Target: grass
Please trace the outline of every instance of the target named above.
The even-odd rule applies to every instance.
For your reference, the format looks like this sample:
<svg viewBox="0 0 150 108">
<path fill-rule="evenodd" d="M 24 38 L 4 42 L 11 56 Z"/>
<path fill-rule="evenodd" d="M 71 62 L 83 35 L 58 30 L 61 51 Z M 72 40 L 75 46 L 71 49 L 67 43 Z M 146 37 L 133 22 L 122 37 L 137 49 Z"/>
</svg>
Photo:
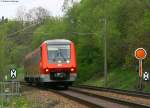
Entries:
<svg viewBox="0 0 150 108">
<path fill-rule="evenodd" d="M 17 75 L 16 80 L 18 80 L 19 81 L 24 79 L 24 68 L 23 67 L 19 67 L 11 66 L 10 69 L 16 69 Z M 7 76 L 7 80 L 5 78 L 5 81 L 10 81 L 12 80 L 10 74 L 10 70 L 6 70 L 8 71 L 5 76 Z"/>
<path fill-rule="evenodd" d="M 4 96 L 3 101 L 1 96 L 0 98 L 0 108 L 46 108 L 44 106 L 48 105 L 49 104 L 54 105 L 58 103 L 56 100 L 56 102 L 54 101 L 48 101 L 51 103 L 47 103 L 42 100 L 39 99 L 41 98 L 34 97 L 30 98 L 30 96 L 17 96 L 19 97 L 15 96 L 17 97 L 12 97 L 10 98 L 9 96 L 9 100 L 7 97 L 7 100 Z"/>
<path fill-rule="evenodd" d="M 139 78 L 138 76 L 138 72 L 131 71 L 126 69 L 127 70 L 119 69 L 113 69 L 115 70 L 110 70 L 109 73 L 108 78 L 107 87 L 120 89 L 129 90 L 137 90 Z M 102 77 L 98 77 L 100 78 L 94 77 L 96 78 L 91 78 L 91 79 L 83 83 L 83 84 L 95 86 L 104 86 L 104 78 Z M 150 83 L 148 82 L 143 82 L 144 87 L 144 91 L 150 92 Z"/>
<path fill-rule="evenodd" d="M 32 103 L 30 101 L 23 97 L 12 97 L 8 99 L 7 100 L 6 102 L 6 97 L 5 99 L 4 97 L 2 101 L 2 97 L 0 99 L 0 106 L 6 107 L 10 108 L 8 107 L 15 108 L 28 108 Z"/>
<path fill-rule="evenodd" d="M 24 79 L 24 68 L 22 67 L 18 68 L 17 67 L 17 72 L 18 72 L 17 76 L 17 80 L 21 80 Z"/>
</svg>

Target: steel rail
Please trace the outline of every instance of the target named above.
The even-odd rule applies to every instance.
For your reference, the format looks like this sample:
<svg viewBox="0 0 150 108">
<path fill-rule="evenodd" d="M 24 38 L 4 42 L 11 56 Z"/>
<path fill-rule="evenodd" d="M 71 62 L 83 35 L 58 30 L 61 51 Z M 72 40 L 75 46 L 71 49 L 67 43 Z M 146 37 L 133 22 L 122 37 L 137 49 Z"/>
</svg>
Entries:
<svg viewBox="0 0 150 108">
<path fill-rule="evenodd" d="M 129 101 L 122 100 L 114 98 L 110 96 L 110 97 L 99 95 L 98 95 L 94 93 L 87 92 L 82 90 L 79 89 L 81 88 L 76 88 L 70 87 L 69 90 L 80 93 L 90 96 L 100 98 L 98 99 L 102 99 L 112 102 L 117 103 L 122 105 L 126 105 L 131 107 L 134 108 L 150 108 L 150 105 L 146 105 L 138 103 L 139 102 L 136 103 Z"/>
<path fill-rule="evenodd" d="M 146 92 L 137 91 L 133 91 L 118 89 L 109 88 L 99 87 L 94 86 L 82 85 L 76 85 L 72 87 L 78 88 L 82 88 L 92 90 L 102 91 L 107 92 L 119 94 L 130 96 L 139 97 L 150 99 L 150 93 Z"/>
<path fill-rule="evenodd" d="M 39 86 L 38 87 L 34 86 L 35 88 L 45 90 L 50 91 L 63 96 L 80 103 L 81 104 L 85 105 L 92 108 L 150 108 L 150 106 L 148 105 L 147 105 L 136 103 L 126 101 L 117 99 L 111 97 L 107 97 L 99 95 L 97 95 L 93 93 L 86 92 L 79 89 L 84 89 L 80 87 L 73 87 L 75 88 L 74 90 L 72 86 L 71 88 L 70 86 L 68 90 L 56 89 L 51 88 L 47 87 Z M 29 86 L 25 83 L 21 83 L 24 85 Z M 87 90 L 92 90 L 88 88 L 87 88 Z"/>
</svg>

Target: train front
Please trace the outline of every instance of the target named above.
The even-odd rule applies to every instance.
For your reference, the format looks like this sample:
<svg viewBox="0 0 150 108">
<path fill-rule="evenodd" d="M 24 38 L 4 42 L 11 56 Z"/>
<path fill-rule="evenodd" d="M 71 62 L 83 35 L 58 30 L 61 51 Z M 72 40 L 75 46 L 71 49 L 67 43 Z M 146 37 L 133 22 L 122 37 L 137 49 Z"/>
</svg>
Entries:
<svg viewBox="0 0 150 108">
<path fill-rule="evenodd" d="M 76 54 L 75 50 L 74 43 L 68 40 L 64 40 L 60 39 L 61 40 L 51 40 L 45 41 L 41 48 L 42 48 L 42 59 L 40 65 L 42 72 L 40 78 L 42 82 L 47 82 L 56 85 L 66 85 L 64 86 L 72 85 L 72 84 L 75 80 L 77 76 L 76 67 Z"/>
</svg>

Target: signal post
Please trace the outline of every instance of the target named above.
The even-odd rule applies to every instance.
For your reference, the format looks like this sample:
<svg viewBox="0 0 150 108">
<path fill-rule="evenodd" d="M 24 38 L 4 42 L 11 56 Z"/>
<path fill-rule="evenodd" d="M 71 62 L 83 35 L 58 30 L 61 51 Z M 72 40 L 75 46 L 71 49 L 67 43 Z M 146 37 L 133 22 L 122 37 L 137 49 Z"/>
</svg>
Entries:
<svg viewBox="0 0 150 108">
<path fill-rule="evenodd" d="M 139 48 L 135 50 L 135 54 L 134 54 L 137 60 L 138 58 L 139 62 L 139 89 L 142 90 L 142 77 L 143 73 L 142 60 L 146 58 L 147 53 L 145 49 L 143 48 Z"/>
</svg>

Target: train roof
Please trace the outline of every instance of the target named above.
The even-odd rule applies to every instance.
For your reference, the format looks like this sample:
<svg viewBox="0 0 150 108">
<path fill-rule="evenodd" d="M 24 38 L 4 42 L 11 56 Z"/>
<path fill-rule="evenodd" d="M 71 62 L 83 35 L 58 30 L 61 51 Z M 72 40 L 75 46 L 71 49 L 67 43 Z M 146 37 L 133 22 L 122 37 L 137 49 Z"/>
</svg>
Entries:
<svg viewBox="0 0 150 108">
<path fill-rule="evenodd" d="M 41 45 L 46 43 L 47 44 L 70 44 L 72 41 L 65 39 L 51 39 L 53 40 L 48 40 L 44 41 Z M 31 55 L 32 57 L 32 53 L 33 54 L 39 50 L 39 48 L 36 48 L 36 49 L 25 56 L 26 59 L 30 57 Z"/>
<path fill-rule="evenodd" d="M 72 42 L 70 40 L 64 39 L 55 39 L 51 40 L 46 40 L 45 43 L 50 44 L 70 44 Z"/>
</svg>

